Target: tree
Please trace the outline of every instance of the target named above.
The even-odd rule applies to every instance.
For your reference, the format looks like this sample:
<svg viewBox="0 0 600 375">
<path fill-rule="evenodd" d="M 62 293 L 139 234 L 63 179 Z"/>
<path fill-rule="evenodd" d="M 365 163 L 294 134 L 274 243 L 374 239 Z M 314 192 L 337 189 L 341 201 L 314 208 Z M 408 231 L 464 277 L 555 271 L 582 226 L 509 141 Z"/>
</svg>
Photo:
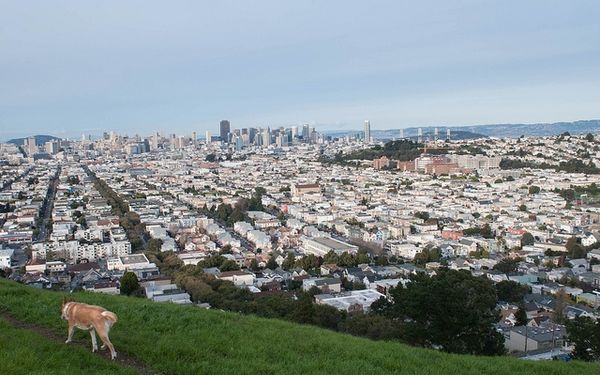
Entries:
<svg viewBox="0 0 600 375">
<path fill-rule="evenodd" d="M 440 349 L 448 352 L 484 355 L 500 355 L 505 353 L 502 334 L 497 332 L 494 325 L 499 319 L 496 309 L 496 295 L 492 282 L 485 278 L 472 276 L 470 272 L 440 269 L 437 274 L 431 277 L 423 273 L 412 276 L 405 288 L 400 285 L 390 291 L 393 303 L 383 308 L 382 314 L 402 323 L 403 335 L 402 339 L 415 345 Z"/>
<path fill-rule="evenodd" d="M 296 266 L 301 268 L 305 270 L 309 270 L 314 269 L 320 267 L 321 263 L 321 259 L 317 257 L 313 254 L 309 254 L 296 261 Z"/>
<path fill-rule="evenodd" d="M 586 361 L 595 361 L 600 360 L 600 324 L 587 317 L 579 317 L 575 319 L 567 322 L 568 340 L 575 348 L 572 353 L 575 358 Z"/>
<path fill-rule="evenodd" d="M 369 262 L 369 257 L 366 249 L 359 249 L 356 256 L 355 262 L 357 265 L 360 264 L 368 264 Z"/>
<path fill-rule="evenodd" d="M 160 253 L 163 242 L 161 239 L 155 238 L 151 238 L 146 244 L 146 252 L 153 253 Z"/>
<path fill-rule="evenodd" d="M 250 267 L 249 268 L 253 271 L 259 271 L 260 269 L 258 262 L 256 259 L 257 258 L 253 258 L 250 263 Z"/>
<path fill-rule="evenodd" d="M 527 206 L 525 204 L 521 204 L 518 208 L 518 210 L 522 212 L 526 212 L 527 210 Z"/>
<path fill-rule="evenodd" d="M 399 338 L 401 334 L 398 324 L 392 320 L 381 315 L 371 314 L 364 314 L 361 310 L 347 319 L 344 325 L 344 330 L 349 333 L 356 336 L 363 336 L 375 340 L 391 340 Z"/>
<path fill-rule="evenodd" d="M 520 305 L 515 313 L 515 318 L 516 320 L 515 325 L 518 326 L 522 326 L 526 325 L 528 321 L 527 314 L 523 305 Z"/>
<path fill-rule="evenodd" d="M 504 258 L 495 265 L 494 265 L 493 269 L 504 273 L 508 273 L 515 272 L 517 267 L 517 261 L 509 258 Z"/>
<path fill-rule="evenodd" d="M 592 133 L 588 133 L 585 138 L 586 140 L 586 141 L 590 142 L 594 142 L 594 135 Z"/>
<path fill-rule="evenodd" d="M 295 257 L 293 252 L 289 252 L 282 264 L 282 268 L 288 270 L 294 267 L 295 263 Z"/>
<path fill-rule="evenodd" d="M 539 186 L 531 185 L 530 187 L 529 185 L 528 192 L 530 194 L 538 194 L 541 190 Z"/>
<path fill-rule="evenodd" d="M 227 244 L 223 246 L 219 252 L 220 255 L 227 254 L 232 254 L 232 248 L 230 244 Z"/>
<path fill-rule="evenodd" d="M 564 288 L 560 288 L 557 292 L 555 296 L 554 319 L 557 323 L 562 324 L 565 320 L 565 310 L 569 303 L 570 299 Z"/>
<path fill-rule="evenodd" d="M 414 216 L 423 220 L 423 221 L 427 221 L 430 217 L 429 213 L 425 211 L 420 211 L 422 212 L 416 212 Z"/>
<path fill-rule="evenodd" d="M 326 264 L 335 264 L 337 265 L 339 261 L 339 256 L 332 250 L 331 250 L 324 256 L 323 261 L 323 263 Z"/>
<path fill-rule="evenodd" d="M 413 260 L 415 264 L 422 266 L 429 262 L 436 262 L 440 260 L 441 258 L 441 252 L 440 248 L 436 247 L 434 248 L 429 249 L 425 249 L 420 253 L 416 254 L 415 258 Z"/>
<path fill-rule="evenodd" d="M 532 233 L 526 232 L 522 235 L 521 242 L 521 246 L 530 246 L 534 244 L 535 243 L 535 239 L 533 235 L 531 234 Z"/>
<path fill-rule="evenodd" d="M 524 297 L 529 291 L 529 287 L 525 286 L 513 281 L 504 280 L 499 282 L 495 284 L 495 288 L 497 295 L 499 301 L 514 303 L 517 303 L 522 301 Z"/>
<path fill-rule="evenodd" d="M 494 237 L 494 235 L 489 224 L 485 223 L 480 229 L 480 233 L 483 238 L 489 239 Z"/>
<path fill-rule="evenodd" d="M 273 270 L 274 270 L 279 267 L 279 266 L 276 261 L 276 257 L 274 256 L 275 255 L 271 256 L 266 264 L 266 268 Z"/>
<path fill-rule="evenodd" d="M 120 286 L 120 293 L 128 296 L 137 292 L 140 288 L 140 286 L 136 274 L 132 272 L 125 272 L 121 279 Z"/>
<path fill-rule="evenodd" d="M 207 162 L 211 162 L 211 163 L 215 161 L 216 159 L 216 155 L 213 153 L 209 154 L 207 154 L 205 158 L 205 159 Z"/>
<path fill-rule="evenodd" d="M 585 249 L 578 242 L 578 241 L 577 237 L 573 236 L 566 241 L 565 247 L 568 253 L 568 256 L 572 259 L 576 259 L 585 257 L 586 255 Z"/>
<path fill-rule="evenodd" d="M 224 261 L 219 268 L 220 271 L 222 272 L 239 270 L 240 268 L 238 264 L 235 261 L 228 259 Z"/>
</svg>

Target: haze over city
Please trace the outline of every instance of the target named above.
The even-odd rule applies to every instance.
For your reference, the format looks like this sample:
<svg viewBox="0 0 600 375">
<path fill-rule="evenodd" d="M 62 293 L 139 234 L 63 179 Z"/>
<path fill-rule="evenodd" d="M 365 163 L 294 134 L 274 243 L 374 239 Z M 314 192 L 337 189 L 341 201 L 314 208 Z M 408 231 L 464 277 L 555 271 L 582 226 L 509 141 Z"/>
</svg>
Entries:
<svg viewBox="0 0 600 375">
<path fill-rule="evenodd" d="M 154 131 L 183 133 L 217 131 L 220 119 L 228 118 L 234 127 L 288 126 L 308 123 L 320 130 L 360 130 L 365 119 L 370 119 L 374 129 L 399 128 L 411 126 L 549 122 L 599 118 L 600 93 L 600 25 L 597 20 L 600 4 L 595 1 L 518 1 L 500 2 L 482 1 L 370 2 L 348 1 L 308 2 L 164 2 L 152 1 L 110 2 L 32 2 L 0 1 L 0 139 L 48 133 L 60 137 L 79 137 L 81 133 L 99 135 L 104 131 L 147 134 Z"/>
</svg>

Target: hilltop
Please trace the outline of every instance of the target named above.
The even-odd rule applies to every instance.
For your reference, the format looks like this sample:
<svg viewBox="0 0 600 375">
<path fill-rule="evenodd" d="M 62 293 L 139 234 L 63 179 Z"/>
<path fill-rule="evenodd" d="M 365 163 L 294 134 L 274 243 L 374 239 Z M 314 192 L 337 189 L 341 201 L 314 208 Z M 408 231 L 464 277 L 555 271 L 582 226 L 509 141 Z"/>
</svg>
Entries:
<svg viewBox="0 0 600 375">
<path fill-rule="evenodd" d="M 60 319 L 59 309 L 64 293 L 39 290 L 0 278 L 0 373 L 30 373 L 36 371 L 46 374 L 137 373 L 189 374 L 210 373 L 251 373 L 270 374 L 293 373 L 303 374 L 312 373 L 409 373 L 532 374 L 599 373 L 600 365 L 577 362 L 533 362 L 507 357 L 482 357 L 448 354 L 392 342 L 378 342 L 338 333 L 314 327 L 220 311 L 204 310 L 191 306 L 155 303 L 144 299 L 75 292 L 72 296 L 78 301 L 101 305 L 118 314 L 119 320 L 111 332 L 111 339 L 120 355 L 118 362 L 110 362 L 98 354 L 91 354 L 89 335 L 80 330 L 75 334 L 77 344 L 66 345 L 63 341 L 66 336 L 66 323 Z M 43 331 L 44 335 L 29 328 L 33 325 Z M 23 322 L 21 326 L 14 324 L 16 320 Z M 39 355 L 31 355 L 32 348 Z"/>
<path fill-rule="evenodd" d="M 451 139 L 456 140 L 463 140 L 492 137 L 503 138 L 516 138 L 522 135 L 527 136 L 550 136 L 557 135 L 567 132 L 573 134 L 600 133 L 600 120 L 580 120 L 582 121 L 546 123 L 524 124 L 488 124 L 484 125 L 454 126 L 441 125 L 437 126 L 410 127 L 404 129 L 404 137 L 416 140 L 418 136 L 418 130 L 421 129 L 423 133 L 423 139 L 434 138 L 435 127 L 438 129 L 438 135 L 439 139 L 446 139 L 446 132 L 449 128 L 451 132 Z M 384 130 L 372 130 L 371 133 L 374 138 L 379 139 L 396 139 L 400 138 L 400 129 L 388 129 Z M 353 129 L 353 131 L 325 131 L 326 134 L 336 137 L 341 137 L 358 133 L 360 132 Z"/>
<path fill-rule="evenodd" d="M 35 139 L 36 145 L 42 145 L 47 142 L 50 141 L 55 140 L 59 140 L 60 138 L 54 136 L 48 135 L 37 135 L 33 136 Z M 11 143 L 16 145 L 19 146 L 23 146 L 25 140 L 29 137 L 24 137 L 20 138 L 17 138 L 7 141 L 7 143 Z"/>
</svg>

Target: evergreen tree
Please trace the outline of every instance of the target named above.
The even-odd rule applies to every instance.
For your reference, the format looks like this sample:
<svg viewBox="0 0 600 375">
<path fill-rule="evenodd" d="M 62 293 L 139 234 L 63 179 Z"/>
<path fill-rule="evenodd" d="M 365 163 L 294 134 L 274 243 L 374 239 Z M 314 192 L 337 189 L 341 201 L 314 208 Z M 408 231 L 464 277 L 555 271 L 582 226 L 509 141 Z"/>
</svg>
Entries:
<svg viewBox="0 0 600 375">
<path fill-rule="evenodd" d="M 140 288 L 140 286 L 136 274 L 132 272 L 125 272 L 121 279 L 120 286 L 120 293 L 126 295 L 130 295 L 137 292 Z"/>
<path fill-rule="evenodd" d="M 522 326 L 526 325 L 528 321 L 527 314 L 523 305 L 520 305 L 515 313 L 515 317 L 516 321 L 515 325 L 518 326 Z"/>
</svg>

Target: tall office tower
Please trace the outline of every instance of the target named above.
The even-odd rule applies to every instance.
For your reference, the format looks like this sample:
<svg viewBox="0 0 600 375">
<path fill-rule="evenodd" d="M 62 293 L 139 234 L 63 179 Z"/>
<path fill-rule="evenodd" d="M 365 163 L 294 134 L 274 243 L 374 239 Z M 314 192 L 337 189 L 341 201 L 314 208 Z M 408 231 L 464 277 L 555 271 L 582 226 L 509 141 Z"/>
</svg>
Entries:
<svg viewBox="0 0 600 375">
<path fill-rule="evenodd" d="M 222 141 L 226 143 L 228 143 L 229 139 L 230 127 L 230 122 L 227 120 L 222 120 L 220 123 L 220 136 Z"/>
<path fill-rule="evenodd" d="M 288 140 L 287 136 L 284 132 L 280 132 L 277 137 L 276 139 L 276 143 L 277 147 L 287 147 L 288 145 Z"/>
<path fill-rule="evenodd" d="M 418 143 L 422 143 L 423 141 L 423 133 L 422 128 L 418 128 L 418 134 L 417 139 Z"/>
<path fill-rule="evenodd" d="M 434 141 L 437 142 L 439 137 L 438 129 L 437 126 L 434 130 Z"/>
<path fill-rule="evenodd" d="M 446 139 L 449 140 L 450 140 L 451 136 L 451 131 L 448 127 L 447 132 L 447 134 Z"/>
<path fill-rule="evenodd" d="M 257 129 L 252 127 L 248 130 L 249 139 L 249 143 L 256 143 L 256 139 Z"/>
<path fill-rule="evenodd" d="M 110 135 L 108 134 L 110 133 L 104 132 L 103 133 L 103 139 L 105 140 L 109 140 Z"/>
<path fill-rule="evenodd" d="M 155 150 L 158 149 L 159 139 L 159 133 L 157 132 L 155 132 L 152 137 L 151 150 Z"/>
<path fill-rule="evenodd" d="M 310 143 L 315 143 L 317 142 L 318 134 L 316 131 L 316 129 L 314 127 L 310 127 L 309 136 Z"/>
<path fill-rule="evenodd" d="M 292 126 L 291 129 L 291 134 L 292 138 L 297 138 L 298 136 L 298 127 L 296 126 Z"/>
<path fill-rule="evenodd" d="M 192 145 L 195 146 L 197 145 L 197 134 L 194 130 L 194 132 L 192 132 Z"/>
<path fill-rule="evenodd" d="M 248 128 L 242 128 L 241 131 L 241 135 L 247 135 L 248 133 Z"/>
<path fill-rule="evenodd" d="M 309 126 L 308 124 L 304 124 L 302 128 L 302 136 L 305 141 L 308 141 L 309 137 Z"/>
<path fill-rule="evenodd" d="M 236 134 L 235 134 L 232 139 L 232 143 L 233 142 L 235 146 L 235 150 L 238 151 L 242 150 L 242 149 L 244 145 L 243 141 L 240 135 Z"/>
<path fill-rule="evenodd" d="M 364 142 L 368 144 L 369 143 L 371 143 L 371 132 L 370 121 L 368 120 L 367 119 L 364 123 Z"/>
<path fill-rule="evenodd" d="M 26 147 L 27 145 L 27 156 L 31 157 L 32 156 L 38 152 L 38 149 L 36 144 L 35 137 L 31 136 L 32 137 L 28 137 L 26 141 L 27 142 Z"/>
<path fill-rule="evenodd" d="M 186 137 L 182 136 L 180 136 L 174 139 L 175 148 L 177 149 L 181 149 L 187 146 L 187 141 Z"/>
<path fill-rule="evenodd" d="M 404 139 L 405 138 L 404 135 L 404 129 L 400 129 L 400 139 Z"/>
<path fill-rule="evenodd" d="M 205 143 L 207 144 L 211 143 L 211 135 L 210 131 L 206 131 L 205 134 Z"/>
<path fill-rule="evenodd" d="M 270 129 L 268 128 L 261 130 L 262 134 L 261 135 L 262 139 L 261 142 L 262 146 L 269 146 L 271 143 L 271 136 Z"/>
<path fill-rule="evenodd" d="M 48 154 L 52 154 L 52 155 L 57 153 L 59 148 L 59 142 L 53 140 L 45 143 L 45 149 Z"/>
</svg>

